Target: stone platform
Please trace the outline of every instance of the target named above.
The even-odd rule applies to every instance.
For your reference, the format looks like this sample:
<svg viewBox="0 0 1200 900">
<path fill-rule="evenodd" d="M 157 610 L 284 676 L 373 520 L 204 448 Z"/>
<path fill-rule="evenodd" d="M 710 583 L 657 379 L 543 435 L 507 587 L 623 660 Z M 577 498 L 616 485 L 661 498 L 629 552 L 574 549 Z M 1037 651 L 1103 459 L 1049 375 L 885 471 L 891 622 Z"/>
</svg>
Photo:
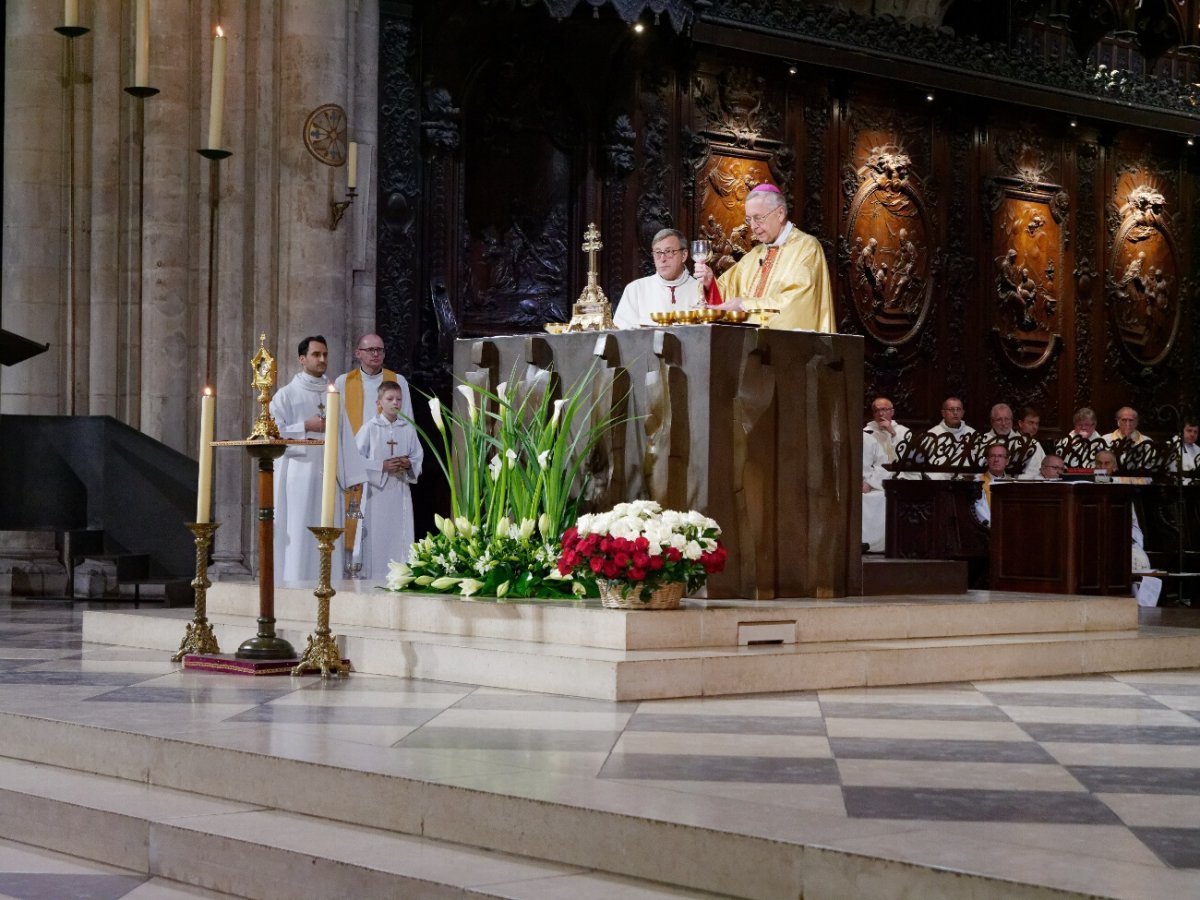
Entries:
<svg viewBox="0 0 1200 900">
<path fill-rule="evenodd" d="M 455 682 L 606 700 L 639 700 L 947 682 L 1200 666 L 1200 633 L 1180 629 L 1139 627 L 1134 599 L 976 592 L 950 597 L 899 596 L 837 601 L 686 601 L 683 610 L 665 612 L 606 610 L 592 604 L 470 601 L 441 595 L 389 594 L 351 582 L 340 585 L 331 605 L 331 626 L 358 672 Z M 190 610 L 88 611 L 83 618 L 86 641 L 168 651 L 178 648 Z M 256 632 L 257 586 L 225 583 L 209 591 L 209 618 L 226 653 Z M 314 627 L 315 599 L 308 589 L 282 587 L 276 591 L 277 632 L 299 648 Z"/>
</svg>

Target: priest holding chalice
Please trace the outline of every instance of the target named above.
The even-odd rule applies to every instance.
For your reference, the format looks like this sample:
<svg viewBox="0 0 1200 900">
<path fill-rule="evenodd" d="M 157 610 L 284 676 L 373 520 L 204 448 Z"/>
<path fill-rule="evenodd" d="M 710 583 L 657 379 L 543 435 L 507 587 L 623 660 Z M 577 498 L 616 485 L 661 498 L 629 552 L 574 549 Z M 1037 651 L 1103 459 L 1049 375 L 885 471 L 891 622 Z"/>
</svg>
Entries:
<svg viewBox="0 0 1200 900">
<path fill-rule="evenodd" d="M 803 232 L 789 221 L 786 200 L 777 186 L 763 182 L 750 191 L 745 202 L 746 223 L 758 243 L 727 271 L 717 278 L 705 261 L 695 260 L 695 277 L 704 287 L 707 304 L 727 309 L 743 309 L 756 314 L 762 325 L 769 328 L 834 333 L 836 329 L 829 273 L 822 248 L 817 238 Z"/>
</svg>

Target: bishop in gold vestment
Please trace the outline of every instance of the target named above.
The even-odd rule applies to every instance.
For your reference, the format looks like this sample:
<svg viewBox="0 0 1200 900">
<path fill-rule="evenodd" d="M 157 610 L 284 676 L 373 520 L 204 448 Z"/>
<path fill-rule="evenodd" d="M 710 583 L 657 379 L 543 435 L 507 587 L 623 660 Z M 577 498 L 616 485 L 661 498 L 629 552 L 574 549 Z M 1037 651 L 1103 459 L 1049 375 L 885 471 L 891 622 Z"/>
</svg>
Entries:
<svg viewBox="0 0 1200 900">
<path fill-rule="evenodd" d="M 761 183 L 751 191 L 746 201 L 747 221 L 758 243 L 740 261 L 716 279 L 707 267 L 697 262 L 696 277 L 705 284 L 707 302 L 714 305 L 738 300 L 745 309 L 765 308 L 779 309 L 779 314 L 767 322 L 769 328 L 836 333 L 829 273 L 822 248 L 818 240 L 787 221 L 787 205 L 778 187 Z"/>
</svg>

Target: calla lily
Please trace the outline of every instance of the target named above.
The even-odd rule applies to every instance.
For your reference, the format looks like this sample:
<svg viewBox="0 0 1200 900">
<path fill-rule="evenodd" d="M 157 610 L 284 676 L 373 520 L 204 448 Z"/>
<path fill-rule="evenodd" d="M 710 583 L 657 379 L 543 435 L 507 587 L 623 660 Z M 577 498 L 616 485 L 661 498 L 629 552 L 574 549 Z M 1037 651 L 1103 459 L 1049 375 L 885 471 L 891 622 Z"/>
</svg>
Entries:
<svg viewBox="0 0 1200 900">
<path fill-rule="evenodd" d="M 502 382 L 498 384 L 496 392 L 501 401 L 508 403 L 508 382 Z"/>
<path fill-rule="evenodd" d="M 441 409 L 442 405 L 439 399 L 435 397 L 429 401 L 430 412 L 435 425 L 439 432 L 445 433 L 445 427 L 442 418 Z"/>
<path fill-rule="evenodd" d="M 518 536 L 520 540 L 528 540 L 532 535 L 536 524 L 533 519 L 523 519 L 521 523 Z"/>
<path fill-rule="evenodd" d="M 539 467 L 543 470 L 547 470 L 550 453 L 550 450 L 545 450 L 538 454 L 537 460 Z"/>
<path fill-rule="evenodd" d="M 493 481 L 497 481 L 501 470 L 501 461 L 499 455 L 494 455 L 489 462 L 488 465 L 490 475 Z"/>
<path fill-rule="evenodd" d="M 446 590 L 457 585 L 462 581 L 470 579 L 463 579 L 447 576 L 442 576 L 432 581 L 430 586 L 436 590 Z"/>
<path fill-rule="evenodd" d="M 497 535 L 501 537 L 508 537 L 512 525 L 511 520 L 507 517 L 502 517 L 497 524 L 496 529 Z"/>
<path fill-rule="evenodd" d="M 512 448 L 508 448 L 505 453 L 509 468 L 511 469 L 515 468 L 518 457 L 516 452 Z"/>
<path fill-rule="evenodd" d="M 469 385 L 459 385 L 456 389 L 465 399 L 467 403 L 469 420 L 473 423 L 477 421 L 478 413 L 476 405 L 474 390 Z"/>
<path fill-rule="evenodd" d="M 484 586 L 484 582 L 469 578 L 464 578 L 458 581 L 462 596 L 471 596 L 476 593 Z M 442 580 L 451 580 L 449 579 L 439 579 Z"/>
<path fill-rule="evenodd" d="M 566 401 L 562 399 L 554 400 L 552 416 L 549 423 L 552 429 L 558 425 L 562 409 L 566 402 Z"/>
</svg>

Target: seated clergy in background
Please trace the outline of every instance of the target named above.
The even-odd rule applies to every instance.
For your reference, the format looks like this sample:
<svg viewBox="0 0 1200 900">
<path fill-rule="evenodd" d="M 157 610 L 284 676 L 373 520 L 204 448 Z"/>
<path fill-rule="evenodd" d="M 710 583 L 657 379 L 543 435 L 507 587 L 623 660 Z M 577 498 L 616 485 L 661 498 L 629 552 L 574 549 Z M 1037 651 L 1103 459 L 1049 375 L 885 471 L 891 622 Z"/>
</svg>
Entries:
<svg viewBox="0 0 1200 900">
<path fill-rule="evenodd" d="M 883 489 L 883 481 L 894 475 L 883 466 L 898 461 L 897 447 L 908 439 L 910 432 L 905 426 L 894 422 L 894 408 L 892 402 L 884 397 L 878 397 L 871 404 L 872 420 L 864 427 L 862 489 L 863 495 L 862 518 L 862 541 L 872 553 L 883 551 L 886 528 L 886 496 Z"/>
<path fill-rule="evenodd" d="M 941 412 L 942 416 L 941 421 L 929 429 L 926 433 L 933 435 L 950 435 L 956 440 L 964 440 L 968 435 L 976 433 L 975 429 L 964 422 L 963 418 L 965 409 L 962 400 L 957 397 L 949 397 L 942 403 Z M 928 473 L 927 478 L 934 480 L 950 480 L 952 476 L 948 473 Z"/>
<path fill-rule="evenodd" d="M 1013 430 L 1013 412 L 1009 404 L 999 403 L 993 406 L 990 413 L 991 430 L 985 434 L 983 438 L 1003 442 L 1009 449 L 1010 461 L 1024 443 L 1022 434 Z M 1032 454 L 1027 458 L 1020 474 L 1024 476 L 1035 476 L 1039 470 L 1041 462 L 1045 455 L 1044 449 L 1034 440 Z"/>
<path fill-rule="evenodd" d="M 1019 477 L 1022 480 L 1061 481 L 1065 470 L 1065 464 L 1062 458 L 1056 454 L 1046 454 L 1040 464 L 1038 474 L 1034 476 L 1030 476 L 1023 474 Z"/>
<path fill-rule="evenodd" d="M 987 470 L 980 477 L 982 484 L 982 490 L 980 498 L 976 501 L 975 508 L 976 515 L 982 523 L 990 525 L 991 513 L 991 487 L 995 482 L 1011 480 L 1006 472 L 1009 461 L 1009 452 L 1007 447 L 1004 443 L 996 442 L 989 447 L 987 453 Z"/>
<path fill-rule="evenodd" d="M 1090 467 L 1093 463 L 1097 451 L 1104 448 L 1107 443 L 1104 438 L 1096 434 L 1096 414 L 1090 407 L 1081 407 L 1073 416 L 1073 430 L 1059 440 L 1054 451 L 1065 459 L 1069 467 Z"/>
<path fill-rule="evenodd" d="M 1183 424 L 1182 435 L 1172 440 L 1169 466 L 1169 470 L 1173 472 L 1194 473 L 1198 467 L 1200 459 L 1200 445 L 1196 442 L 1200 436 L 1200 421 L 1190 417 L 1184 419 Z"/>
<path fill-rule="evenodd" d="M 1043 442 L 1037 437 L 1040 429 L 1040 414 L 1036 409 L 1030 406 L 1026 406 L 1022 411 L 1021 417 L 1016 423 L 1019 433 L 1038 441 L 1039 445 Z"/>
<path fill-rule="evenodd" d="M 613 317 L 614 325 L 622 330 L 655 325 L 650 313 L 700 306 L 704 300 L 702 288 L 685 266 L 688 255 L 686 238 L 680 231 L 673 229 L 662 229 L 655 234 L 651 246 L 656 273 L 633 281 L 625 287 Z"/>
<path fill-rule="evenodd" d="M 1131 407 L 1126 406 L 1121 408 L 1116 415 L 1117 428 L 1102 437 L 1111 445 L 1120 441 L 1128 441 L 1136 444 L 1148 439 L 1137 429 L 1139 422 L 1138 412 Z"/>
<path fill-rule="evenodd" d="M 758 243 L 733 266 L 716 279 L 707 264 L 697 261 L 694 274 L 704 285 L 708 304 L 751 310 L 758 308 L 778 309 L 779 313 L 767 322 L 768 328 L 836 332 L 832 294 L 828 269 L 820 242 L 788 221 L 786 201 L 778 187 L 765 183 L 752 188 L 745 202 L 746 222 Z"/>
</svg>

